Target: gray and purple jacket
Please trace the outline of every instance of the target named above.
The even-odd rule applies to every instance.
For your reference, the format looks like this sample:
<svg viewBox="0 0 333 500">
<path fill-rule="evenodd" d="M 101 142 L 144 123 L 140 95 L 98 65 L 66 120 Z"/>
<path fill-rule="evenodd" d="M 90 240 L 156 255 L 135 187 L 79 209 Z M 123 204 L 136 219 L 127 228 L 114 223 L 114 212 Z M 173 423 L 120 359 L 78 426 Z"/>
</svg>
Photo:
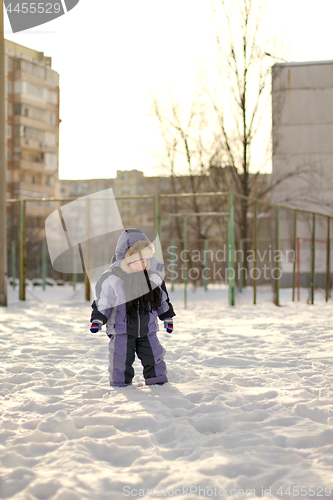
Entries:
<svg viewBox="0 0 333 500">
<path fill-rule="evenodd" d="M 136 337 L 142 337 L 159 330 L 158 319 L 162 320 L 175 316 L 175 313 L 169 299 L 165 284 L 161 275 L 164 268 L 164 264 L 158 261 L 153 256 L 150 260 L 150 267 L 149 271 L 152 288 L 159 287 L 161 291 L 161 304 L 157 310 L 147 311 L 141 296 L 138 301 L 138 313 L 136 318 L 129 318 L 126 311 L 126 298 L 123 286 L 123 279 L 117 275 L 113 270 L 119 269 L 121 260 L 130 246 L 139 239 L 147 239 L 143 233 L 131 232 L 124 231 L 118 241 L 115 256 L 116 261 L 112 264 L 108 270 L 101 275 L 96 285 L 96 298 L 92 305 L 93 310 L 91 317 L 91 321 L 98 320 L 106 325 L 106 332 L 108 336 L 119 334 L 127 334 Z"/>
</svg>

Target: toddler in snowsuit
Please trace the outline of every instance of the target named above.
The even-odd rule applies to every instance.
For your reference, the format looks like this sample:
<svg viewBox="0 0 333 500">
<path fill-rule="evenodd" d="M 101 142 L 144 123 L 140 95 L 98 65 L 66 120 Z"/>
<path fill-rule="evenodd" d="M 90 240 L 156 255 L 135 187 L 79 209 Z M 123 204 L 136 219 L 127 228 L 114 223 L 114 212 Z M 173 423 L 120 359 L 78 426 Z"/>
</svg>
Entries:
<svg viewBox="0 0 333 500">
<path fill-rule="evenodd" d="M 100 330 L 103 324 L 106 324 L 106 333 L 110 339 L 109 348 L 109 370 L 111 386 L 126 386 L 131 384 L 134 376 L 133 364 L 136 352 L 143 366 L 143 373 L 146 385 L 162 384 L 168 381 L 166 365 L 164 361 L 165 350 L 160 344 L 156 333 L 159 329 L 158 318 L 163 321 L 168 334 L 172 332 L 174 311 L 167 292 L 165 284 L 160 274 L 164 270 L 164 265 L 153 257 L 155 251 L 154 246 L 143 232 L 135 229 L 127 229 L 120 236 L 117 244 L 113 262 L 108 270 L 101 275 L 96 285 L 96 299 L 92 305 L 93 311 L 91 317 L 91 331 L 96 332 Z"/>
</svg>

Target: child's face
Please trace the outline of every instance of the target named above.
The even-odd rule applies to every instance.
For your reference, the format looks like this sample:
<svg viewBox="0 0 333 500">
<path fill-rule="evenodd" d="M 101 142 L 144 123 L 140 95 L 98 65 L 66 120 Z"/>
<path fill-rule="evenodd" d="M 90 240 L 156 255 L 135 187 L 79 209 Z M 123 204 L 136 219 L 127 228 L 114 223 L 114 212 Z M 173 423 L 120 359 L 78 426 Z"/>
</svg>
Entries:
<svg viewBox="0 0 333 500">
<path fill-rule="evenodd" d="M 147 264 L 147 260 L 146 259 L 142 259 L 131 263 L 129 265 L 130 269 L 134 272 L 138 272 L 143 270 L 146 269 Z"/>
</svg>

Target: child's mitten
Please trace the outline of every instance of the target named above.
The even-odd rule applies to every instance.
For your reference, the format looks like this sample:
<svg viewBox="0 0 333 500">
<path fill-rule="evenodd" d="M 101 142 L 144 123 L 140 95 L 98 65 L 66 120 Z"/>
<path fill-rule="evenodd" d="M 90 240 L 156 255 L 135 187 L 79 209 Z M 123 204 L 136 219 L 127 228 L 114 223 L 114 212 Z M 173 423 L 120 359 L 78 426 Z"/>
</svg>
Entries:
<svg viewBox="0 0 333 500">
<path fill-rule="evenodd" d="M 170 335 L 173 331 L 173 318 L 166 318 L 164 321 L 164 328 L 166 329 L 167 333 L 170 333 Z"/>
<path fill-rule="evenodd" d="M 91 324 L 90 330 L 92 333 L 96 333 L 102 329 L 103 323 L 102 322 L 98 320 L 94 320 Z"/>
</svg>

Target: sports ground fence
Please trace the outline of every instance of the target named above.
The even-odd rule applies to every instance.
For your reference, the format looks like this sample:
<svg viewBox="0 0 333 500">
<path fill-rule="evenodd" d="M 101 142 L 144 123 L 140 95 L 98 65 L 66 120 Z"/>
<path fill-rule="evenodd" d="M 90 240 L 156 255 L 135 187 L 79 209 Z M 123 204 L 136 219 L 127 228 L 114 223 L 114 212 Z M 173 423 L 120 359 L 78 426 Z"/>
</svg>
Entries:
<svg viewBox="0 0 333 500">
<path fill-rule="evenodd" d="M 227 192 L 118 196 L 115 198 L 124 227 L 136 227 L 143 230 L 152 240 L 159 237 L 165 268 L 165 280 L 173 288 L 181 283 L 184 289 L 184 303 L 186 308 L 188 286 L 202 286 L 206 290 L 212 285 L 227 285 L 229 305 L 234 306 L 245 287 L 253 287 L 253 305 L 258 302 L 258 287 L 266 285 L 272 292 L 272 301 L 280 306 L 280 288 L 289 288 L 291 301 L 300 300 L 300 289 L 307 289 L 307 303 L 314 304 L 315 289 L 321 291 L 327 302 L 330 297 L 332 279 L 331 272 L 331 231 L 332 217 L 316 212 L 292 208 Z M 51 261 L 45 236 L 45 220 L 54 211 L 60 212 L 62 207 L 79 198 L 30 198 L 19 200 L 7 200 L 8 240 L 8 274 L 11 286 L 18 287 L 19 299 L 26 300 L 26 283 L 47 287 L 48 279 L 61 280 L 72 283 L 74 290 L 78 282 L 85 282 L 85 299 L 90 300 L 91 292 L 86 264 L 80 270 L 71 258 L 64 272 L 55 269 Z M 86 228 L 85 255 L 97 263 L 98 270 L 108 269 L 114 250 L 114 243 L 110 244 L 109 234 L 97 239 L 89 237 L 91 225 L 97 223 L 103 224 L 103 218 L 111 215 L 97 210 L 96 200 L 88 196 L 80 199 L 86 202 L 85 214 L 77 217 L 77 225 L 83 218 Z"/>
</svg>

